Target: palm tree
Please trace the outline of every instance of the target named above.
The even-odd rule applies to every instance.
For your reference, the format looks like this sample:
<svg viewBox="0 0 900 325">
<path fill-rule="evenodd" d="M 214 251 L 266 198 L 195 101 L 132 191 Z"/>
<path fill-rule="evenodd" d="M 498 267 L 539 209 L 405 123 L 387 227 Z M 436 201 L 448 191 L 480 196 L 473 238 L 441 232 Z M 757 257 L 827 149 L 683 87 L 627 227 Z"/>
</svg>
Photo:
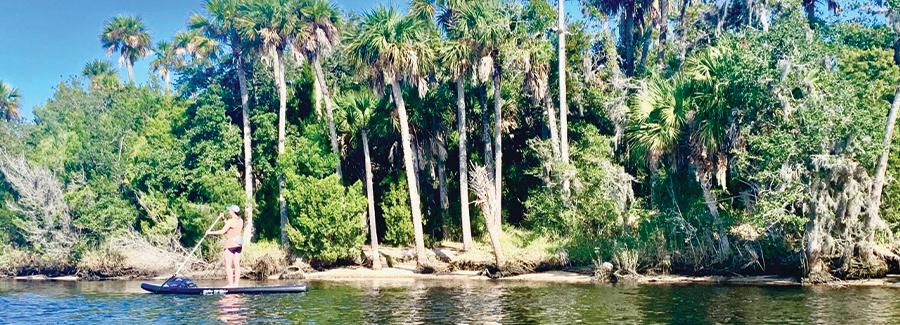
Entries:
<svg viewBox="0 0 900 325">
<path fill-rule="evenodd" d="M 465 97 L 465 77 L 472 73 L 474 57 L 472 51 L 471 42 L 466 42 L 460 34 L 452 31 L 459 9 L 466 5 L 466 0 L 441 0 L 435 1 L 435 5 L 440 7 L 440 14 L 437 18 L 438 25 L 442 29 L 449 39 L 440 48 L 441 66 L 450 71 L 450 77 L 455 84 L 457 113 L 459 156 L 460 209 L 463 245 L 464 250 L 471 250 L 473 245 L 469 207 L 469 189 L 466 116 Z M 418 7 L 420 14 L 428 18 L 433 18 L 436 10 L 433 6 L 425 6 L 421 4 L 417 6 L 411 5 L 411 9 Z"/>
<path fill-rule="evenodd" d="M 632 155 L 645 158 L 652 171 L 657 167 L 662 156 L 687 154 L 703 193 L 704 201 L 716 227 L 719 239 L 719 259 L 727 258 L 731 251 L 729 237 L 719 214 L 716 194 L 712 191 L 714 177 L 724 189 L 729 147 L 728 128 L 734 122 L 731 118 L 731 108 L 725 103 L 727 82 L 724 76 L 728 68 L 727 49 L 712 48 L 690 58 L 686 64 L 684 75 L 678 75 L 670 81 L 655 76 L 637 93 L 631 113 L 632 124 L 628 131 Z M 690 150 L 686 153 L 678 153 L 678 149 L 684 143 Z"/>
<path fill-rule="evenodd" d="M 635 51 L 635 44 L 633 35 L 635 24 L 635 19 L 639 14 L 638 10 L 642 10 L 637 4 L 637 0 L 588 0 L 586 5 L 596 8 L 602 12 L 609 16 L 620 15 L 619 22 L 619 38 L 622 48 L 621 52 L 622 56 L 623 70 L 627 75 L 631 75 L 634 71 Z"/>
<path fill-rule="evenodd" d="M 463 250 L 472 250 L 473 244 L 471 230 L 471 224 L 469 212 L 469 193 L 467 169 L 468 171 L 466 113 L 465 102 L 465 76 L 471 73 L 472 64 L 470 48 L 457 40 L 445 41 L 440 50 L 441 65 L 449 71 L 455 84 L 456 97 L 459 152 L 460 211 L 463 240 Z"/>
<path fill-rule="evenodd" d="M 190 29 L 230 48 L 234 69 L 238 77 L 242 114 L 242 124 L 244 163 L 245 215 L 247 225 L 244 229 L 244 242 L 251 242 L 253 231 L 253 213 L 255 204 L 253 187 L 252 164 L 252 143 L 250 119 L 249 96 L 245 67 L 245 50 L 248 44 L 239 32 L 240 13 L 237 9 L 243 0 L 206 0 L 204 7 L 208 14 L 208 18 L 197 14 L 190 17 L 188 23 Z M 189 50 L 206 48 L 203 46 L 190 47 L 181 45 L 181 48 Z M 206 41 L 192 41 L 185 44 L 210 44 Z"/>
<path fill-rule="evenodd" d="M 105 61 L 99 60 L 95 60 L 85 64 L 82 70 L 82 75 L 89 78 L 93 78 L 105 75 L 114 74 L 115 72 L 109 63 Z"/>
<path fill-rule="evenodd" d="M 118 16 L 109 20 L 106 24 L 100 36 L 101 44 L 107 51 L 108 55 L 112 56 L 114 52 L 119 54 L 119 65 L 123 64 L 127 67 L 129 82 L 134 83 L 133 63 L 139 59 L 147 56 L 151 50 L 151 42 L 150 35 L 147 31 L 142 21 L 138 17 L 124 16 Z"/>
<path fill-rule="evenodd" d="M 510 29 L 511 19 L 500 1 L 490 0 L 488 1 L 477 1 L 460 5 L 457 11 L 458 15 L 454 21 L 453 33 L 460 38 L 472 45 L 479 60 L 479 76 L 482 82 L 486 82 L 489 77 L 493 82 L 494 96 L 493 171 L 494 190 L 497 192 L 496 197 L 500 200 L 502 192 L 502 101 L 501 80 L 502 72 L 500 58 L 501 48 L 507 43 L 510 36 Z M 494 206 L 494 224 L 499 227 L 501 223 L 501 205 L 499 201 Z"/>
<path fill-rule="evenodd" d="M 194 29 L 180 32 L 175 35 L 174 46 L 176 54 L 179 56 L 183 64 L 189 63 L 193 65 L 207 65 L 211 64 L 213 60 L 218 57 L 220 43 L 215 39 L 203 34 L 199 30 Z"/>
<path fill-rule="evenodd" d="M 312 63 L 317 85 L 321 91 L 324 99 L 332 151 L 339 157 L 340 153 L 332 106 L 331 93 L 327 84 L 321 60 L 330 53 L 338 41 L 340 33 L 339 27 L 340 21 L 340 15 L 337 9 L 327 0 L 310 0 L 302 3 L 299 12 L 302 19 L 295 41 L 295 49 L 305 54 Z M 342 178 L 341 162 L 339 158 L 336 168 L 336 172 L 339 178 Z"/>
<path fill-rule="evenodd" d="M 150 66 L 152 72 L 160 75 L 164 82 L 166 95 L 170 92 L 171 71 L 182 65 L 182 61 L 176 52 L 176 47 L 172 43 L 165 41 L 160 41 L 157 45 L 155 52 L 155 57 Z"/>
<path fill-rule="evenodd" d="M 17 120 L 20 118 L 19 103 L 21 96 L 17 88 L 14 88 L 7 83 L 0 80 L 0 115 L 5 121 L 9 122 Z"/>
<path fill-rule="evenodd" d="M 107 87 L 118 84 L 118 78 L 113 68 L 108 62 L 100 60 L 95 60 L 85 64 L 82 70 L 82 75 L 90 80 L 90 85 L 93 89 L 97 89 Z"/>
<path fill-rule="evenodd" d="M 422 72 L 432 56 L 432 48 L 426 43 L 428 38 L 426 22 L 417 17 L 403 15 L 393 8 L 380 7 L 363 15 L 358 29 L 349 33 L 346 49 L 351 59 L 358 65 L 366 67 L 371 79 L 381 85 L 390 85 L 399 120 L 403 155 L 413 221 L 417 260 L 418 267 L 424 267 L 427 261 L 425 250 L 420 201 L 412 151 L 408 117 L 402 92 L 401 82 L 410 83 L 418 87 L 420 96 L 424 95 L 425 80 Z"/>
<path fill-rule="evenodd" d="M 278 133 L 277 155 L 281 156 L 285 150 L 286 133 L 287 89 L 285 78 L 284 52 L 293 36 L 297 22 L 295 2 L 288 0 L 252 0 L 241 4 L 238 8 L 241 14 L 241 30 L 243 36 L 256 42 L 257 50 L 263 57 L 263 61 L 272 67 L 279 94 Z M 286 246 L 288 241 L 286 232 L 287 218 L 286 202 L 283 195 L 284 183 L 283 175 L 279 175 L 279 208 L 282 244 Z"/>
<path fill-rule="evenodd" d="M 352 134 L 359 134 L 361 137 L 361 141 L 364 157 L 364 163 L 366 182 L 366 193 L 368 201 L 368 226 L 372 251 L 373 265 L 373 269 L 381 269 L 380 255 L 377 236 L 373 180 L 369 146 L 368 135 L 372 125 L 378 103 L 374 95 L 369 91 L 356 91 L 348 94 L 342 99 L 341 104 L 346 114 L 344 129 Z"/>
<path fill-rule="evenodd" d="M 569 164 L 568 122 L 568 112 L 566 86 L 566 48 L 565 35 L 567 31 L 567 26 L 565 22 L 564 0 L 558 0 L 558 6 L 557 14 L 558 18 L 557 30 L 558 34 L 558 75 L 559 97 L 560 123 L 560 155 L 562 163 Z M 563 179 L 563 193 L 568 193 L 569 189 L 569 179 L 567 177 Z"/>
</svg>

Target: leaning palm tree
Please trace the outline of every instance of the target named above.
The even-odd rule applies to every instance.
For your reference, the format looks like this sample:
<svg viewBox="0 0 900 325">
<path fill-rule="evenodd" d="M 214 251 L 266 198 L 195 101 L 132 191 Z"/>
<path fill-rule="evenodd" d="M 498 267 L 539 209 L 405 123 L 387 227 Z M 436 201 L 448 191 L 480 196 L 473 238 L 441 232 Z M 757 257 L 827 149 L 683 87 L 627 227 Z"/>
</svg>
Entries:
<svg viewBox="0 0 900 325">
<path fill-rule="evenodd" d="M 352 135 L 359 133 L 363 152 L 366 183 L 366 193 L 368 201 L 368 226 L 372 251 L 373 269 L 381 269 L 380 255 L 377 236 L 373 180 L 368 137 L 370 131 L 372 126 L 378 104 L 377 98 L 369 91 L 361 90 L 349 93 L 341 99 L 340 104 L 344 109 L 346 116 L 343 129 Z"/>
<path fill-rule="evenodd" d="M 280 157 L 285 151 L 286 132 L 287 88 L 285 78 L 285 71 L 284 54 L 297 26 L 296 3 L 290 0 L 250 0 L 240 5 L 238 9 L 242 18 L 240 19 L 241 31 L 242 36 L 254 41 L 257 46 L 256 50 L 260 53 L 265 63 L 272 67 L 279 94 L 278 131 L 277 153 Z M 287 245 L 288 241 L 286 229 L 287 223 L 287 215 L 286 204 L 283 193 L 284 185 L 284 178 L 282 174 L 279 178 L 279 192 L 278 196 L 282 244 Z"/>
<path fill-rule="evenodd" d="M 301 20 L 295 39 L 293 53 L 298 54 L 304 54 L 312 64 L 316 82 L 322 94 L 325 103 L 326 113 L 326 118 L 328 126 L 332 150 L 339 158 L 340 152 L 332 105 L 331 93 L 326 80 L 321 60 L 331 53 L 340 36 L 340 15 L 337 9 L 327 0 L 309 0 L 301 3 L 299 14 Z M 340 158 L 336 166 L 336 172 L 339 178 L 343 178 L 342 174 Z"/>
<path fill-rule="evenodd" d="M 226 46 L 230 49 L 232 63 L 238 79 L 242 112 L 242 122 L 244 165 L 245 215 L 247 227 L 245 227 L 243 236 L 245 242 L 251 242 L 253 231 L 253 224 L 254 198 L 252 168 L 252 144 L 248 85 L 245 68 L 246 57 L 245 53 L 248 43 L 239 32 L 239 21 L 241 17 L 238 8 L 243 0 L 207 0 L 204 5 L 209 17 L 195 15 L 189 18 L 188 24 L 190 29 L 198 33 L 198 37 L 204 36 Z M 197 40 L 185 43 L 203 44 L 210 45 L 211 41 Z M 190 47 L 181 46 L 185 49 L 203 49 L 203 46 Z"/>
<path fill-rule="evenodd" d="M 158 74 L 163 80 L 166 94 L 170 94 L 171 72 L 182 64 L 182 61 L 177 54 L 175 45 L 167 41 L 160 41 L 157 45 L 155 52 L 155 57 L 151 63 L 150 68 L 152 72 Z"/>
<path fill-rule="evenodd" d="M 21 96 L 17 88 L 14 88 L 7 83 L 0 80 L 0 115 L 5 121 L 9 122 L 20 119 L 19 104 L 20 98 Z"/>
<path fill-rule="evenodd" d="M 119 54 L 119 64 L 127 67 L 129 82 L 134 83 L 134 78 L 133 65 L 135 61 L 147 56 L 151 50 L 151 42 L 150 35 L 147 31 L 142 21 L 138 17 L 124 16 L 118 16 L 109 20 L 106 24 L 100 36 L 101 44 L 107 51 L 108 55 L 112 56 L 115 52 Z"/>
<path fill-rule="evenodd" d="M 401 83 L 411 83 L 417 86 L 420 96 L 424 95 L 425 87 L 425 80 L 422 72 L 432 56 L 432 49 L 427 43 L 429 30 L 426 21 L 414 16 L 403 15 L 393 8 L 380 7 L 363 15 L 358 29 L 349 33 L 346 43 L 346 49 L 350 58 L 359 66 L 367 67 L 369 77 L 379 85 L 390 85 L 392 97 L 398 113 L 404 163 L 412 213 L 418 267 L 423 267 L 427 263 L 417 180 L 413 159 L 410 130 Z"/>
</svg>

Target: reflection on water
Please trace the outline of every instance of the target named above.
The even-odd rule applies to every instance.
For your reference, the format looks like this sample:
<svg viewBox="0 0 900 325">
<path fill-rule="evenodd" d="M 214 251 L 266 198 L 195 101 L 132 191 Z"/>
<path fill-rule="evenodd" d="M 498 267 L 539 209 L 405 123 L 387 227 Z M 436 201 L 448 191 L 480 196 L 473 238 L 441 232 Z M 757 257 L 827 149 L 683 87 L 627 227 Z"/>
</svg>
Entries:
<svg viewBox="0 0 900 325">
<path fill-rule="evenodd" d="M 139 290 L 139 282 L 125 281 L 85 282 L 21 282 L 0 280 L 0 309 L 4 312 L 0 323 L 153 323 L 226 324 L 263 323 L 355 324 L 365 323 L 392 324 L 499 323 L 505 324 L 642 323 L 658 324 L 753 323 L 803 324 L 810 323 L 900 323 L 900 290 L 887 288 L 805 288 L 706 286 L 625 286 L 500 283 L 485 281 L 441 281 L 385 280 L 339 283 L 311 282 L 307 294 L 233 296 L 178 296 L 145 294 Z M 257 285 L 294 284 L 290 283 L 261 283 Z"/>
<path fill-rule="evenodd" d="M 224 323 L 233 324 L 241 324 L 246 323 L 247 317 L 246 310 L 243 306 L 245 297 L 238 295 L 225 295 L 218 300 L 219 310 L 219 315 L 218 319 Z"/>
</svg>

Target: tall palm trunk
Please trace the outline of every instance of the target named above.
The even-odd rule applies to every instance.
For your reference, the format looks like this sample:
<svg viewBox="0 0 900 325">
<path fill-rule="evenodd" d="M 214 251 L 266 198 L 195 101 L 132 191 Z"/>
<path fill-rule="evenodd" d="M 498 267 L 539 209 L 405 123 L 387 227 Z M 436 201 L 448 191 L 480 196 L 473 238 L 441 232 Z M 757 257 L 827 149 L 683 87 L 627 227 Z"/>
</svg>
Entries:
<svg viewBox="0 0 900 325">
<path fill-rule="evenodd" d="M 482 109 L 481 121 L 482 127 L 482 140 L 484 148 L 484 163 L 490 175 L 493 175 L 494 166 L 493 165 L 493 152 L 491 140 L 490 123 L 490 114 L 488 109 L 486 97 L 487 89 L 487 85 L 482 85 L 479 95 L 479 99 Z"/>
<path fill-rule="evenodd" d="M 560 159 L 560 150 L 559 127 L 557 120 L 557 114 L 551 98 L 549 88 L 548 88 L 542 101 L 545 108 L 545 113 L 547 117 L 547 121 L 550 137 L 553 159 L 556 160 Z"/>
<path fill-rule="evenodd" d="M 659 30 L 658 43 L 657 64 L 660 68 L 664 65 L 665 57 L 665 50 L 667 46 L 668 38 L 668 26 L 669 4 L 669 0 L 659 0 L 660 11 L 659 24 Z"/>
<path fill-rule="evenodd" d="M 723 259 L 728 257 L 731 253 L 730 243 L 727 232 L 726 232 L 719 213 L 717 205 L 717 199 L 711 189 L 712 185 L 707 172 L 703 171 L 698 167 L 696 170 L 697 176 L 703 193 L 704 199 L 717 231 L 719 239 L 719 256 Z"/>
<path fill-rule="evenodd" d="M 284 71 L 284 64 L 280 52 L 274 47 L 270 47 L 270 53 L 274 59 L 273 66 L 279 94 L 278 131 L 277 153 L 279 157 L 285 152 L 286 131 L 286 107 L 287 93 Z M 285 199 L 283 193 L 285 186 L 284 175 L 279 175 L 279 192 L 278 197 L 282 244 L 287 246 L 288 242 L 286 227 L 288 223 L 287 216 L 287 212 Z"/>
<path fill-rule="evenodd" d="M 317 55 L 313 60 L 313 64 L 319 88 L 324 99 L 326 111 L 326 117 L 328 126 L 332 152 L 339 158 L 336 167 L 336 172 L 339 178 L 342 179 L 341 158 L 340 151 L 338 143 L 338 139 L 334 120 L 332 103 L 330 96 L 330 91 L 325 81 L 324 74 L 319 57 Z"/>
<path fill-rule="evenodd" d="M 471 224 L 469 212 L 469 201 L 467 168 L 468 164 L 467 157 L 467 141 L 466 118 L 464 86 L 464 78 L 459 78 L 456 82 L 457 103 L 459 142 L 459 170 L 460 192 L 460 208 L 463 243 L 463 249 L 469 251 L 472 247 L 472 243 Z"/>
<path fill-rule="evenodd" d="M 623 45 L 623 60 L 625 73 L 630 76 L 634 74 L 634 38 L 633 34 L 635 13 L 635 0 L 625 0 L 624 7 L 622 14 L 624 16 L 624 20 L 620 29 L 620 39 Z"/>
<path fill-rule="evenodd" d="M 722 31 L 727 18 L 728 13 L 731 6 L 731 0 L 725 0 L 719 16 L 718 17 L 715 33 L 716 36 L 720 35 Z"/>
<path fill-rule="evenodd" d="M 168 95 L 170 94 L 170 73 L 167 71 L 163 74 L 165 94 Z"/>
<path fill-rule="evenodd" d="M 558 73 L 560 121 L 560 153 L 561 159 L 564 164 L 568 164 L 569 160 L 568 127 L 567 117 L 568 115 L 566 84 L 566 55 L 565 51 L 566 47 L 565 36 L 567 29 L 565 21 L 564 0 L 559 0 L 558 3 Z M 569 188 L 569 179 L 563 178 L 563 192 L 568 194 Z"/>
<path fill-rule="evenodd" d="M 690 7 L 691 0 L 683 0 L 681 7 L 677 25 L 678 25 L 678 33 L 679 59 L 680 65 L 685 61 L 687 49 L 687 34 L 685 20 L 686 13 L 688 5 Z"/>
<path fill-rule="evenodd" d="M 869 241 L 874 241 L 874 232 L 876 221 L 879 219 L 881 199 L 892 141 L 894 129 L 897 117 L 897 111 L 900 106 L 900 86 L 898 86 L 887 118 L 882 150 L 876 169 L 875 175 L 870 193 L 870 202 L 867 208 L 866 229 L 866 234 Z"/>
<path fill-rule="evenodd" d="M 642 46 L 641 54 L 637 71 L 642 72 L 645 68 L 647 55 L 648 55 L 651 42 L 651 38 L 653 30 L 655 26 L 654 20 L 650 19 L 649 10 L 643 15 L 648 17 L 648 21 L 645 23 L 642 22 L 643 30 L 644 33 L 641 40 Z M 642 4 L 641 4 L 643 8 L 649 8 L 651 0 L 643 0 Z"/>
<path fill-rule="evenodd" d="M 495 115 L 494 144 L 494 151 L 495 155 L 494 164 L 494 189 L 496 192 L 497 202 L 494 213 L 495 223 L 499 229 L 502 222 L 502 158 L 502 100 L 501 77 L 501 71 L 499 65 L 499 61 L 495 60 L 498 65 L 494 71 L 493 81 L 494 87 L 494 111 Z"/>
<path fill-rule="evenodd" d="M 449 202 L 447 186 L 446 167 L 446 148 L 443 148 L 443 141 L 441 141 L 439 145 L 441 146 L 436 163 L 438 176 L 440 209 L 442 220 L 442 233 L 445 238 L 449 238 L 450 233 L 449 226 Z"/>
<path fill-rule="evenodd" d="M 244 178 L 245 206 L 244 211 L 246 222 L 243 235 L 243 241 L 247 243 L 251 242 L 254 229 L 253 218 L 254 204 L 253 182 L 252 169 L 252 142 L 250 120 L 249 98 L 247 84 L 246 76 L 243 65 L 243 58 L 238 51 L 235 51 L 236 69 L 239 83 L 242 113 L 243 148 L 244 158 Z"/>
<path fill-rule="evenodd" d="M 390 82 L 395 103 L 397 108 L 399 120 L 404 163 L 410 200 L 410 204 L 413 220 L 415 244 L 417 260 L 417 266 L 421 267 L 426 265 L 427 261 L 424 243 L 424 238 L 420 205 L 420 200 L 415 167 L 413 163 L 413 155 L 416 154 L 412 151 L 410 129 L 409 131 L 408 117 L 399 81 L 395 79 Z"/>
<path fill-rule="evenodd" d="M 368 132 L 364 128 L 361 132 L 365 166 L 366 180 L 366 187 L 368 206 L 368 221 L 373 263 L 372 268 L 377 270 L 382 268 L 380 260 L 380 256 L 377 235 L 374 198 L 373 181 L 368 140 Z"/>
<path fill-rule="evenodd" d="M 126 65 L 129 81 L 129 83 L 134 83 L 134 79 L 133 62 L 129 60 L 126 60 Z"/>
</svg>

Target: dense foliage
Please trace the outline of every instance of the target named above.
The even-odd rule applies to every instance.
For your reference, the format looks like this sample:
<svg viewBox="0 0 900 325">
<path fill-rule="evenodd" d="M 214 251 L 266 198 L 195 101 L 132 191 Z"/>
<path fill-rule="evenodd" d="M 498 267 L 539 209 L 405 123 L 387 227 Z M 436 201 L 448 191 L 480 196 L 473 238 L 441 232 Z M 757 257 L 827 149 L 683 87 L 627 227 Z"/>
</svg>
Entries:
<svg viewBox="0 0 900 325">
<path fill-rule="evenodd" d="M 424 245 L 473 237 L 493 244 L 498 265 L 504 263 L 499 238 L 505 228 L 547 241 L 579 265 L 608 260 L 625 272 L 778 273 L 848 277 L 880 275 L 895 266 L 894 235 L 900 228 L 900 144 L 891 141 L 886 176 L 879 171 L 891 106 L 900 76 L 890 5 L 873 14 L 854 2 L 839 16 L 814 1 L 690 2 L 583 1 L 583 17 L 567 23 L 564 53 L 556 53 L 560 41 L 553 4 L 543 1 L 411 1 L 408 14 L 389 7 L 362 13 L 341 13 L 327 0 L 208 0 L 203 14 L 189 18 L 188 30 L 157 46 L 154 70 L 162 79 L 145 85 L 121 82 L 109 65 L 97 60 L 86 65 L 83 75 L 60 83 L 53 97 L 34 109 L 33 121 L 18 117 L 17 90 L 0 83 L 0 245 L 42 256 L 61 250 L 71 266 L 86 252 L 115 239 L 135 234 L 160 247 L 171 249 L 193 245 L 226 204 L 249 205 L 253 239 L 279 241 L 295 256 L 329 264 L 359 258 L 370 226 L 376 227 L 376 238 L 392 245 Z M 104 30 L 102 43 L 124 59 L 128 68 L 148 54 L 149 39 L 139 19 L 115 17 Z M 59 186 L 37 193 L 22 178 Z M 117 38 L 121 33 L 139 35 L 143 42 L 133 46 Z M 51 209 L 28 202 L 61 197 Z M 366 193 L 366 168 L 372 169 L 373 194 Z M 215 253 L 215 243 L 206 244 L 207 257 Z M 368 203 L 376 213 L 368 222 Z M 558 86 L 565 74 L 566 92 Z"/>
</svg>

